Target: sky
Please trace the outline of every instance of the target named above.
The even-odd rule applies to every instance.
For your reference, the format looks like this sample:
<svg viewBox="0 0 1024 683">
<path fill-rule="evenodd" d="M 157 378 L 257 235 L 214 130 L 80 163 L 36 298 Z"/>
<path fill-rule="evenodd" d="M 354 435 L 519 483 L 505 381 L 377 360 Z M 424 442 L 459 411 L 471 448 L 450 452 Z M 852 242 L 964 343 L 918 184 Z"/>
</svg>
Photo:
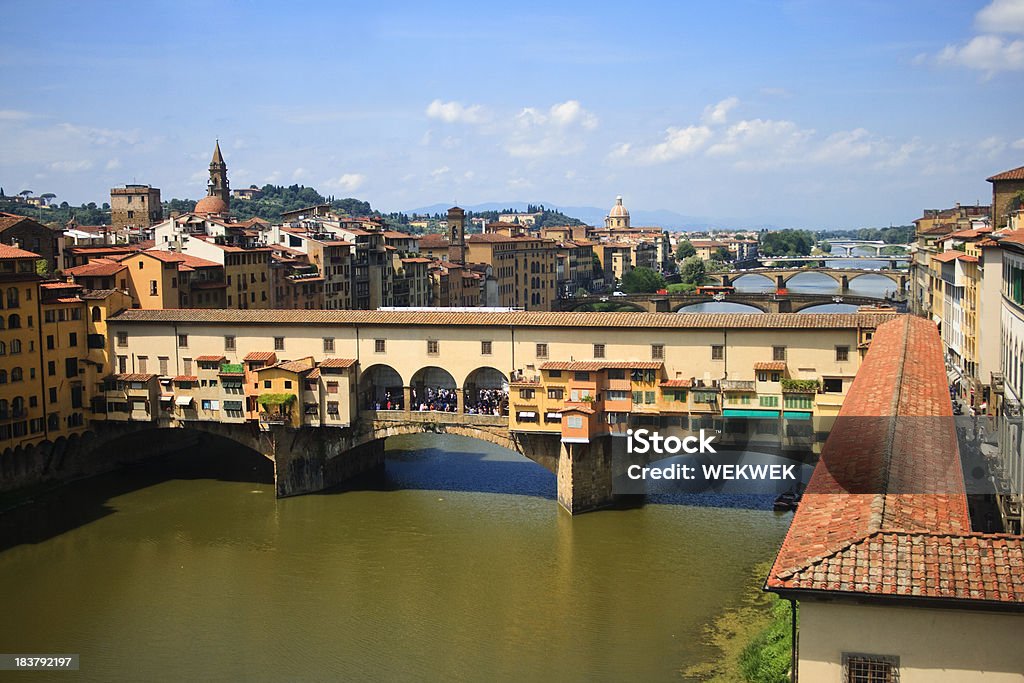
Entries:
<svg viewBox="0 0 1024 683">
<path fill-rule="evenodd" d="M 234 189 L 267 183 L 311 185 L 326 195 L 357 197 L 386 212 L 438 203 L 531 202 L 610 208 L 617 194 L 633 209 L 669 210 L 690 216 L 811 228 L 848 228 L 908 223 L 924 209 L 990 201 L 989 175 L 1024 164 L 1024 1 L 752 0 L 733 2 L 530 2 L 506 3 L 214 2 L 85 3 L 1 0 L 0 65 L 8 83 L 0 107 L 0 184 L 9 195 L 27 189 L 73 203 L 109 201 L 109 188 L 137 181 L 159 187 L 164 198 L 203 196 L 214 139 L 219 138 Z"/>
</svg>

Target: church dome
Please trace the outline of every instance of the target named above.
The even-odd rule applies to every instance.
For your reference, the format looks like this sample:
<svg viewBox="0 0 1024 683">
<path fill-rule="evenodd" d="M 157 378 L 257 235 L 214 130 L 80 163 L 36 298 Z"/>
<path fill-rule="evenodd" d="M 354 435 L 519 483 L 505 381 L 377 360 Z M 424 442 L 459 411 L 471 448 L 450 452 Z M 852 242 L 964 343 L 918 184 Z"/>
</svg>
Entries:
<svg viewBox="0 0 1024 683">
<path fill-rule="evenodd" d="M 629 217 L 629 212 L 623 205 L 623 199 L 621 195 L 616 197 L 616 203 L 609 213 L 609 218 L 623 217 L 621 218 Z"/>
<path fill-rule="evenodd" d="M 214 196 L 207 196 L 198 201 L 195 207 L 194 213 L 201 214 L 221 214 L 228 212 L 228 206 L 220 197 Z"/>
</svg>

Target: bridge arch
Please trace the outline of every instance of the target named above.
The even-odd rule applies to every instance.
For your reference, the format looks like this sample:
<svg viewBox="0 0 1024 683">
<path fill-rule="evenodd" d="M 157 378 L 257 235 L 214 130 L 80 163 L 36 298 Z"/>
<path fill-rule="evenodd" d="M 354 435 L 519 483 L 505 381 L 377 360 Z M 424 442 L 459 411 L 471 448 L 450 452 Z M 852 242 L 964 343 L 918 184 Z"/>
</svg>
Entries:
<svg viewBox="0 0 1024 683">
<path fill-rule="evenodd" d="M 831 279 L 838 285 L 842 285 L 842 279 L 841 275 L 837 275 L 838 271 L 831 269 L 808 269 L 804 270 L 798 270 L 787 275 L 783 275 L 783 281 L 788 288 L 795 279 L 797 282 L 793 284 L 799 284 L 801 279 L 806 280 L 815 275 L 822 275 Z"/>
<path fill-rule="evenodd" d="M 458 393 L 458 386 L 452 374 L 443 368 L 436 366 L 427 366 L 418 370 L 410 379 L 411 399 L 410 410 L 418 411 L 460 412 L 461 408 Z"/>
<path fill-rule="evenodd" d="M 507 415 L 509 381 L 506 375 L 500 371 L 490 366 L 484 366 L 474 370 L 467 375 L 463 384 L 463 401 L 464 411 L 481 414 L 502 415 Z"/>
<path fill-rule="evenodd" d="M 908 276 L 904 275 L 898 275 L 889 273 L 877 272 L 860 272 L 855 274 L 850 274 L 847 281 L 851 283 L 855 280 L 863 278 L 876 279 L 884 278 L 893 283 L 894 289 L 898 291 L 900 283 Z"/>
<path fill-rule="evenodd" d="M 386 409 L 387 402 L 404 401 L 404 383 L 400 373 L 391 366 L 386 364 L 374 364 L 365 369 L 360 375 L 359 388 L 360 406 L 369 409 Z"/>
<path fill-rule="evenodd" d="M 733 278 L 730 274 L 730 284 L 738 289 L 742 288 L 746 291 L 771 291 L 776 288 L 776 284 L 774 280 L 766 274 L 760 273 L 743 273 Z"/>
<path fill-rule="evenodd" d="M 727 298 L 721 301 L 709 298 L 703 301 L 689 301 L 683 302 L 673 307 L 673 313 L 710 313 L 725 312 L 768 313 L 768 304 L 749 300 L 737 301 Z M 691 311 L 686 309 L 700 307 L 700 310 Z"/>
</svg>

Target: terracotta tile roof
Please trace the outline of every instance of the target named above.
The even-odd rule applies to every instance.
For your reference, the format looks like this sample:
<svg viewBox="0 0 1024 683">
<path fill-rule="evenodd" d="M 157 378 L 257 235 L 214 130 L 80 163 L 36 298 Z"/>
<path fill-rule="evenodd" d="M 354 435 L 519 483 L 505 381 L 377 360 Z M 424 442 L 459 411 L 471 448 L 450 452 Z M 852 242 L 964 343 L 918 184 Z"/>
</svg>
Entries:
<svg viewBox="0 0 1024 683">
<path fill-rule="evenodd" d="M 595 413 L 595 410 L 589 407 L 583 406 L 566 406 L 560 409 L 560 413 L 575 412 L 579 412 L 591 415 Z"/>
<path fill-rule="evenodd" d="M 0 259 L 14 259 L 29 258 L 40 259 L 41 256 L 32 252 L 9 245 L 4 244 L 0 244 Z M 0 230 L 5 229 L 0 226 Z"/>
<path fill-rule="evenodd" d="M 539 366 L 541 370 L 593 371 L 597 371 L 610 368 L 617 369 L 659 369 L 663 367 L 663 362 L 659 361 L 548 361 Z"/>
<path fill-rule="evenodd" d="M 336 358 L 327 358 L 320 362 L 318 366 L 328 368 L 348 368 L 354 366 L 358 362 L 354 359 Z"/>
<path fill-rule="evenodd" d="M 822 452 L 801 503 L 766 582 L 766 589 L 783 592 L 820 591 L 876 598 L 910 597 L 940 600 L 966 600 L 981 608 L 985 602 L 1024 608 L 1024 538 L 972 533 L 941 345 L 935 325 L 926 319 L 907 316 L 879 327 Z M 882 419 L 867 421 L 856 416 L 874 416 Z M 921 492 L 923 482 L 934 492 Z"/>
<path fill-rule="evenodd" d="M 85 291 L 80 295 L 83 300 L 102 300 L 107 298 L 118 292 L 118 290 L 105 289 L 107 290 L 89 290 Z"/>
<path fill-rule="evenodd" d="M 315 379 L 319 379 L 321 377 L 320 368 L 316 366 L 310 373 L 305 376 L 307 380 Z"/>
<path fill-rule="evenodd" d="M 102 276 L 114 276 L 128 267 L 118 261 L 105 258 L 97 258 L 91 260 L 85 264 L 65 269 L 64 273 L 77 277 Z"/>
<path fill-rule="evenodd" d="M 438 248 L 450 246 L 447 238 L 443 235 L 435 233 L 431 233 L 420 236 L 419 241 L 419 246 L 421 249 L 426 248 Z"/>
<path fill-rule="evenodd" d="M 79 303 L 83 300 L 76 296 L 72 297 L 59 297 L 43 303 L 60 303 L 64 304 L 73 303 Z"/>
<path fill-rule="evenodd" d="M 227 358 L 223 355 L 202 355 L 195 358 L 196 362 L 222 362 Z"/>
<path fill-rule="evenodd" d="M 283 361 L 275 365 L 259 368 L 256 372 L 261 372 L 273 369 L 279 369 L 288 372 L 303 373 L 314 369 L 309 360 L 295 360 L 293 361 Z"/>
<path fill-rule="evenodd" d="M 434 311 L 314 310 L 264 309 L 233 310 L 221 309 L 128 309 L 110 320 L 121 323 L 163 323 L 285 325 L 504 326 L 537 327 L 684 329 L 706 328 L 729 329 L 802 329 L 806 330 L 874 328 L 901 315 L 893 312 L 822 314 L 754 314 L 720 313 L 682 314 L 658 313 L 552 312 L 518 311 L 498 312 Z"/>
<path fill-rule="evenodd" d="M 1010 180 L 1024 180 L 1024 165 L 992 176 L 986 179 L 988 182 Z"/>
<path fill-rule="evenodd" d="M 786 371 L 786 361 L 772 361 L 770 362 L 754 362 L 754 370 L 779 371 Z"/>
<path fill-rule="evenodd" d="M 146 382 L 159 376 L 155 374 L 139 373 L 129 373 L 125 374 L 117 374 L 113 375 L 113 378 L 118 381 L 137 382 Z"/>
<path fill-rule="evenodd" d="M 172 377 L 174 382 L 198 382 L 198 377 L 193 375 L 180 375 Z"/>
<path fill-rule="evenodd" d="M 276 362 L 276 354 L 273 352 L 262 352 L 256 351 L 248 353 L 243 359 L 243 361 L 259 361 Z"/>
<path fill-rule="evenodd" d="M 964 258 L 967 255 L 963 252 L 955 250 L 952 250 L 933 255 L 931 258 L 936 261 L 945 263 Z"/>
<path fill-rule="evenodd" d="M 688 379 L 674 379 L 672 380 L 665 380 L 660 383 L 660 387 L 671 388 L 690 388 L 692 385 L 692 380 Z"/>
<path fill-rule="evenodd" d="M 999 243 L 1006 243 L 1018 245 L 1024 245 L 1024 229 L 1003 231 L 992 236 Z"/>
</svg>

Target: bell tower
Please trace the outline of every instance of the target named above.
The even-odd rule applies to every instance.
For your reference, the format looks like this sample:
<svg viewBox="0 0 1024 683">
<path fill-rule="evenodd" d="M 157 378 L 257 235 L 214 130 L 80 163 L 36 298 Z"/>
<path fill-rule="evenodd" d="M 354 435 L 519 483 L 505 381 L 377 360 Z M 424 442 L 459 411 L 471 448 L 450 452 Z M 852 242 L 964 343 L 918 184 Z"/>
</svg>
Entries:
<svg viewBox="0 0 1024 683">
<path fill-rule="evenodd" d="M 447 217 L 447 224 L 449 236 L 449 255 L 448 260 L 453 263 L 463 264 L 465 257 L 465 211 L 458 207 L 453 207 L 448 210 Z"/>
<path fill-rule="evenodd" d="M 209 168 L 210 179 L 208 183 L 208 196 L 215 196 L 224 201 L 225 205 L 228 205 L 230 201 L 230 192 L 227 174 L 227 167 L 222 155 L 219 145 L 219 140 L 217 140 Z"/>
</svg>

